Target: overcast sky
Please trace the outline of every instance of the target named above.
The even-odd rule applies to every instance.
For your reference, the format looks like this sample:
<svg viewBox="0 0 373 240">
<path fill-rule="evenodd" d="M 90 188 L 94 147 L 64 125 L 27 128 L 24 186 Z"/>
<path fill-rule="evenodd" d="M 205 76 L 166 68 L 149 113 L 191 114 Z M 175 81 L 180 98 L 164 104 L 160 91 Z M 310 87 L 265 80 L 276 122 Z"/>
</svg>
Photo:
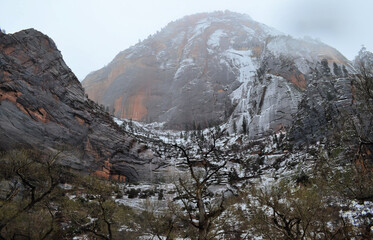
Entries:
<svg viewBox="0 0 373 240">
<path fill-rule="evenodd" d="M 55 41 L 66 62 L 81 81 L 90 72 L 98 69 L 109 63 L 118 53 L 159 30 L 170 22 L 191 14 L 219 10 L 228 10 L 250 15 L 254 20 L 264 23 L 290 35 L 297 37 L 310 36 L 318 39 L 336 48 L 349 59 L 353 59 L 363 44 L 371 51 L 373 47 L 372 15 L 373 7 L 373 0 L 367 0 L 207 0 L 80 0 L 0 0 L 0 28 L 5 29 L 8 34 L 28 28 L 34 28 L 46 34 Z"/>
</svg>

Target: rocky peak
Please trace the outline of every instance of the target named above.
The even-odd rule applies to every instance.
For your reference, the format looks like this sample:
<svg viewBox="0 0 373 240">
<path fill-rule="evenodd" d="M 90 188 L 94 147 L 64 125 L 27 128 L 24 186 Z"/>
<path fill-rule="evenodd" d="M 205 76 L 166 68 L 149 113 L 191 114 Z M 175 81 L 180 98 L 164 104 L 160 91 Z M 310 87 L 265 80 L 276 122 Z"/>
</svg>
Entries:
<svg viewBox="0 0 373 240">
<path fill-rule="evenodd" d="M 109 107 L 117 117 L 147 122 L 162 122 L 166 128 L 179 129 L 191 129 L 225 123 L 241 126 L 244 118 L 247 123 L 250 137 L 257 138 L 290 125 L 302 95 L 307 87 L 308 76 L 322 59 L 326 59 L 328 67 L 332 67 L 334 63 L 340 66 L 349 64 L 348 60 L 335 49 L 312 39 L 295 39 L 263 24 L 257 22 L 246 15 L 229 12 L 213 12 L 188 16 L 169 24 L 159 32 L 132 47 L 119 53 L 109 65 L 88 75 L 82 83 L 88 94 L 93 100 Z"/>
<path fill-rule="evenodd" d="M 82 86 L 76 77 L 66 65 L 53 40 L 47 36 L 33 29 L 29 29 L 12 34 L 0 34 L 0 133 L 0 150 L 8 150 L 16 148 L 32 148 L 51 153 L 62 151 L 60 163 L 83 172 L 92 173 L 110 178 L 131 180 L 136 181 L 147 175 L 143 170 L 152 158 L 151 153 L 138 150 L 143 148 L 140 144 L 136 144 L 136 140 L 126 135 L 98 105 L 86 98 Z"/>
</svg>

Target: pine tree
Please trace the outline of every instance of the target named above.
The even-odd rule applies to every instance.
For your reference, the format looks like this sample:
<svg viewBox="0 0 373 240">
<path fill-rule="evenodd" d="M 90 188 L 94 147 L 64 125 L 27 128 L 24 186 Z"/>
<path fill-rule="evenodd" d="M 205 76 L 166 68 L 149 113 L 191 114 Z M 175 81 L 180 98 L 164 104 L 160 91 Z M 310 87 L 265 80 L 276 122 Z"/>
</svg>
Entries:
<svg viewBox="0 0 373 240">
<path fill-rule="evenodd" d="M 134 132 L 132 119 L 129 119 L 128 125 L 129 127 L 130 132 L 134 133 L 132 132 Z"/>
<path fill-rule="evenodd" d="M 344 77 L 348 77 L 349 73 L 348 74 L 348 70 L 347 70 L 345 65 L 344 64 L 342 68 Z"/>
<path fill-rule="evenodd" d="M 242 122 L 242 128 L 243 134 L 247 134 L 247 124 L 245 116 L 244 115 Z"/>
<path fill-rule="evenodd" d="M 321 65 L 322 73 L 326 75 L 330 75 L 331 70 L 330 69 L 328 64 L 328 60 L 326 59 L 322 59 L 321 61 Z"/>
<path fill-rule="evenodd" d="M 341 77 L 342 75 L 342 71 L 340 67 L 341 66 L 338 66 L 334 61 L 333 66 L 333 70 L 334 74 L 338 77 Z"/>
</svg>

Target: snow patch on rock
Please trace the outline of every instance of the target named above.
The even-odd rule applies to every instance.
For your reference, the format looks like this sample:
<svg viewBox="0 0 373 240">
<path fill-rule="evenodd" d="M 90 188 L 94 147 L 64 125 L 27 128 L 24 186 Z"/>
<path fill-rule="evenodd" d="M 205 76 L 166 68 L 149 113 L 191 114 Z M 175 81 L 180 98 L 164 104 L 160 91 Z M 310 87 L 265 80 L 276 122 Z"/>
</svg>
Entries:
<svg viewBox="0 0 373 240">
<path fill-rule="evenodd" d="M 208 41 L 207 40 L 207 45 L 211 47 L 215 48 L 220 46 L 220 40 L 223 36 L 224 37 L 228 35 L 223 31 L 225 30 L 219 29 L 217 30 L 212 34 L 211 35 Z"/>
</svg>

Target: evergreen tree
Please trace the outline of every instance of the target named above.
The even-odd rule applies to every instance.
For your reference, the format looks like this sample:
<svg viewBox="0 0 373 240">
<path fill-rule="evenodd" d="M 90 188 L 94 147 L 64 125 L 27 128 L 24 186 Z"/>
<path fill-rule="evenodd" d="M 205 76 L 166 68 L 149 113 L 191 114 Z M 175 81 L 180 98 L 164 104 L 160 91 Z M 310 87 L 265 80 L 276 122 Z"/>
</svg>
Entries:
<svg viewBox="0 0 373 240">
<path fill-rule="evenodd" d="M 134 132 L 132 119 L 129 119 L 128 125 L 130 132 Z"/>
<path fill-rule="evenodd" d="M 342 75 L 342 71 L 340 66 L 338 66 L 334 61 L 333 66 L 333 70 L 334 74 L 338 77 L 341 77 Z"/>
<path fill-rule="evenodd" d="M 349 73 L 348 74 L 348 70 L 347 70 L 345 65 L 344 64 L 342 68 L 343 72 L 343 75 L 344 77 L 348 77 Z"/>
<path fill-rule="evenodd" d="M 322 74 L 329 75 L 330 75 L 331 70 L 330 69 L 328 64 L 328 60 L 326 59 L 322 59 L 321 62 L 321 68 Z"/>
<path fill-rule="evenodd" d="M 247 134 L 247 124 L 245 116 L 244 115 L 242 122 L 242 128 L 243 134 Z"/>
<path fill-rule="evenodd" d="M 187 131 L 185 131 L 184 136 L 184 140 L 187 141 L 189 136 L 189 132 Z"/>
<path fill-rule="evenodd" d="M 197 137 L 200 138 L 201 138 L 202 133 L 202 129 L 200 124 L 198 124 L 197 127 Z"/>
</svg>

